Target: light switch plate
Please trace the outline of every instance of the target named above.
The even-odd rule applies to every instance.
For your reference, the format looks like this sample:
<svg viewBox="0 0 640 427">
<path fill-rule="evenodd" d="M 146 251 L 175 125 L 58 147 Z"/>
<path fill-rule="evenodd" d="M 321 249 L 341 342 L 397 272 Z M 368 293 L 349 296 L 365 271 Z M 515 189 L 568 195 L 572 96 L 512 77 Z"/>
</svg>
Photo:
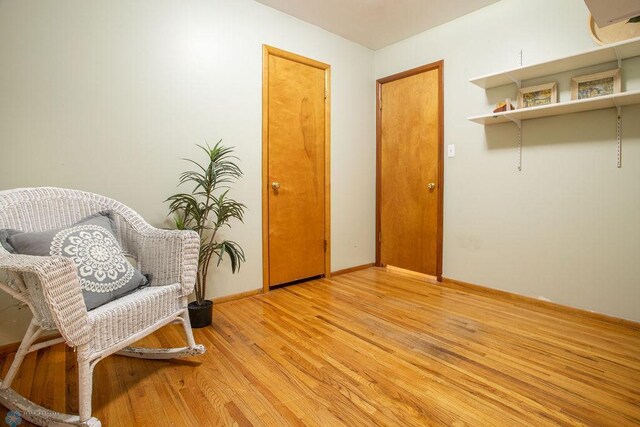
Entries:
<svg viewBox="0 0 640 427">
<path fill-rule="evenodd" d="M 453 144 L 449 144 L 448 147 L 448 157 L 450 158 L 455 157 L 455 145 Z"/>
</svg>

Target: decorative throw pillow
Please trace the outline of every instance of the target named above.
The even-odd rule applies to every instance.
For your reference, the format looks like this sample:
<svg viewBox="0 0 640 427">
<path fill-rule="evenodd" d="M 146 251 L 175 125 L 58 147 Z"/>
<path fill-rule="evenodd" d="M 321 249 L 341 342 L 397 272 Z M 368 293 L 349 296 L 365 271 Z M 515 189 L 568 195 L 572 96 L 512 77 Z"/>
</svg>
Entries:
<svg viewBox="0 0 640 427">
<path fill-rule="evenodd" d="M 15 249 L 9 244 L 7 240 L 9 236 L 20 232 L 16 230 L 6 229 L 0 229 L 0 246 L 10 253 L 16 253 Z"/>
<path fill-rule="evenodd" d="M 15 230 L 0 230 L 0 243 L 8 252 L 20 254 L 44 256 L 63 256 L 73 260 L 77 268 L 84 299 L 88 311 L 149 284 L 148 279 L 127 260 L 115 236 L 115 225 L 111 212 L 101 212 L 83 219 L 69 228 L 38 232 L 23 232 Z"/>
</svg>

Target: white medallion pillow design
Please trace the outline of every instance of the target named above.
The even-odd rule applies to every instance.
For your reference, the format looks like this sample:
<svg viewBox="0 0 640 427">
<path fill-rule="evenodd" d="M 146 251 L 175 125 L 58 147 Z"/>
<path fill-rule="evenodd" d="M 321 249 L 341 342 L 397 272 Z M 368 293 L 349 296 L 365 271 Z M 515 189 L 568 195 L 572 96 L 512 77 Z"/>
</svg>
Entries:
<svg viewBox="0 0 640 427">
<path fill-rule="evenodd" d="M 109 292 L 122 288 L 133 276 L 135 268 L 128 262 L 113 235 L 103 228 L 96 225 L 80 225 L 58 232 L 53 238 L 50 248 L 50 255 L 66 256 L 72 259 L 77 267 L 82 288 L 89 291 L 101 293 Z"/>
</svg>

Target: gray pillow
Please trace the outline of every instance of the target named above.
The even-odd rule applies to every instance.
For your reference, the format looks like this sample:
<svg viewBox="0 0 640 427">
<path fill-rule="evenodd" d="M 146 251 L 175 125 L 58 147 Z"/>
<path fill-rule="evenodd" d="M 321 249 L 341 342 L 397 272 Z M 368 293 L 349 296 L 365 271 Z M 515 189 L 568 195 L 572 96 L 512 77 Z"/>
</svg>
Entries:
<svg viewBox="0 0 640 427">
<path fill-rule="evenodd" d="M 0 230 L 0 243 L 7 251 L 19 254 L 43 256 L 62 256 L 72 259 L 76 265 L 87 310 L 93 309 L 142 287 L 146 286 L 149 282 L 145 276 L 130 264 L 115 237 L 115 226 L 111 212 L 101 212 L 85 218 L 68 228 L 39 232 L 22 232 L 15 230 Z"/>
<path fill-rule="evenodd" d="M 16 253 L 15 249 L 9 244 L 7 240 L 9 236 L 20 232 L 16 230 L 6 229 L 0 229 L 0 246 L 1 246 L 7 251 L 11 253 Z"/>
</svg>

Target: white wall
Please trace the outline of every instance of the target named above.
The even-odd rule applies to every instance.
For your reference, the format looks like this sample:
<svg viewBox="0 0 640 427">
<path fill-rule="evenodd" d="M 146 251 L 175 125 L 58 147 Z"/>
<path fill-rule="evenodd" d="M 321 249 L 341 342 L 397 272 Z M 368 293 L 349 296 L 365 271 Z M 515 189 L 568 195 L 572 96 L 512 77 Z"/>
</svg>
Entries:
<svg viewBox="0 0 640 427">
<path fill-rule="evenodd" d="M 227 236 L 243 245 L 247 259 L 239 274 L 231 275 L 227 263 L 212 274 L 208 297 L 217 297 L 262 287 L 261 216 L 261 126 L 262 44 L 270 44 L 332 65 L 332 270 L 373 262 L 375 215 L 375 93 L 372 51 L 250 0 L 121 0 L 99 1 L 69 0 L 0 0 L 0 189 L 46 185 L 76 188 L 103 194 L 124 202 L 157 226 L 165 226 L 167 207 L 162 201 L 176 190 L 177 176 L 188 165 L 179 158 L 199 156 L 195 145 L 224 139 L 225 144 L 236 146 L 245 176 L 232 195 L 249 206 L 244 224 L 234 224 Z M 16 315 L 11 299 L 0 296 L 0 344 L 19 340 L 29 317 L 26 310 Z"/>
<path fill-rule="evenodd" d="M 615 110 L 611 109 L 535 120 L 523 124 L 523 171 L 516 171 L 516 127 L 511 124 L 484 127 L 468 121 L 467 117 L 490 112 L 497 101 L 506 97 L 516 98 L 515 85 L 485 91 L 469 83 L 470 78 L 519 66 L 519 51 L 523 49 L 524 65 L 551 59 L 595 47 L 587 29 L 588 12 L 582 0 L 503 0 L 476 12 L 378 51 L 375 55 L 376 79 L 440 59 L 445 60 L 445 144 L 456 144 L 456 158 L 445 159 L 444 276 L 535 297 L 541 296 L 560 303 L 640 321 L 640 119 L 640 105 L 623 109 L 623 169 L 616 169 Z M 554 80 L 559 82 L 561 100 L 570 100 L 570 77 L 602 69 L 597 67 L 527 82 L 527 86 Z M 627 89 L 640 89 L 640 57 L 623 62 L 623 76 Z"/>
</svg>

